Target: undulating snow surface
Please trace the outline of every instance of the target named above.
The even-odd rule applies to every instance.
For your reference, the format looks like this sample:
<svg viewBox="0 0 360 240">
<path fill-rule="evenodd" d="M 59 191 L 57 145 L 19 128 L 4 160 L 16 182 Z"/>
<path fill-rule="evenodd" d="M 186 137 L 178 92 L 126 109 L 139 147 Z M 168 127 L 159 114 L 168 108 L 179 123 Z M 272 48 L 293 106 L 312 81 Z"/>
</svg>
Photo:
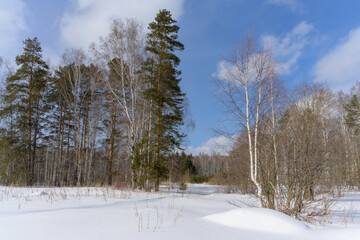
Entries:
<svg viewBox="0 0 360 240">
<path fill-rule="evenodd" d="M 281 213 L 266 209 L 250 208 L 251 205 L 256 205 L 256 200 L 250 196 L 237 194 L 223 194 L 221 186 L 190 185 L 188 193 L 180 193 L 175 189 L 163 186 L 160 193 L 149 193 L 114 190 L 109 188 L 20 188 L 0 187 L 0 240 L 16 240 L 20 239 L 33 240 L 52 239 L 81 240 L 104 239 L 108 240 L 117 239 L 204 239 L 208 240 L 217 239 L 269 239 L 314 239 L 318 240 L 339 239 L 360 239 L 360 193 L 352 192 L 345 192 L 344 197 L 338 199 L 334 208 L 334 214 L 330 223 L 321 226 L 307 225 Z M 235 202 L 243 208 L 236 207 L 228 202 Z"/>
<path fill-rule="evenodd" d="M 222 213 L 207 216 L 203 219 L 205 219 L 218 224 L 230 227 L 238 228 L 248 230 L 269 232 L 283 234 L 301 234 L 303 231 L 308 230 L 308 227 L 303 223 L 294 219 L 294 218 L 288 216 L 270 209 L 252 208 L 239 208 Z"/>
</svg>

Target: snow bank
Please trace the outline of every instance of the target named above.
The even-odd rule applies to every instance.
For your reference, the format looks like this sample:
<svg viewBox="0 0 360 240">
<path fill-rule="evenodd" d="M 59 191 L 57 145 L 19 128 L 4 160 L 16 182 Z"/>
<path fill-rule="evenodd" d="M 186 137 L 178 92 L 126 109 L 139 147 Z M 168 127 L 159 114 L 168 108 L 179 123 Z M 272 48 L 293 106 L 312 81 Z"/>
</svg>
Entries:
<svg viewBox="0 0 360 240">
<path fill-rule="evenodd" d="M 246 229 L 256 231 L 264 231 L 276 233 L 286 234 L 291 233 L 293 234 L 297 232 L 307 231 L 308 227 L 303 223 L 297 220 L 282 213 L 273 210 L 260 208 L 240 208 L 218 214 L 215 214 L 204 217 L 205 220 L 218 224 L 230 227 L 237 228 Z"/>
<path fill-rule="evenodd" d="M 136 240 L 148 239 L 165 240 L 201 239 L 214 240 L 224 239 L 229 240 L 241 239 L 256 240 L 358 240 L 360 235 L 360 193 L 347 193 L 337 201 L 338 209 L 337 224 L 329 224 L 313 229 L 290 217 L 272 210 L 252 208 L 237 208 L 228 203 L 231 199 L 245 207 L 257 202 L 256 198 L 249 195 L 216 193 L 216 186 L 196 185 L 189 185 L 189 194 L 178 193 L 172 189 L 168 190 L 164 188 L 162 192 L 156 193 L 120 191 L 109 188 L 30 188 L 0 187 L 0 240 L 64 240 L 117 240 L 121 239 Z M 353 211 L 346 228 L 342 222 L 344 209 Z"/>
</svg>

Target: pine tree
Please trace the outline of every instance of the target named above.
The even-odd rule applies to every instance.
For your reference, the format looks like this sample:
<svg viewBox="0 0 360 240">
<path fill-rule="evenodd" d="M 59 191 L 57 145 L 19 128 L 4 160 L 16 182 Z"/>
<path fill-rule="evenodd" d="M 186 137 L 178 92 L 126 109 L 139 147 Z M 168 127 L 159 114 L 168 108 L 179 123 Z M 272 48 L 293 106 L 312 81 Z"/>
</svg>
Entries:
<svg viewBox="0 0 360 240">
<path fill-rule="evenodd" d="M 358 100 L 356 95 L 354 95 L 350 103 L 345 106 L 345 109 L 347 113 L 345 120 L 345 123 L 349 128 L 354 130 L 354 132 L 356 135 L 360 133 L 360 103 Z"/>
<path fill-rule="evenodd" d="M 35 166 L 36 150 L 38 146 L 39 137 L 41 136 L 42 112 L 42 107 L 48 72 L 48 67 L 42 58 L 40 43 L 36 37 L 32 39 L 28 39 L 23 42 L 24 46 L 24 50 L 23 54 L 16 57 L 16 64 L 20 67 L 15 73 L 7 78 L 6 83 L 6 88 L 3 96 L 5 103 L 0 116 L 10 118 L 10 131 L 7 135 L 12 136 L 13 140 L 18 137 L 18 145 L 22 149 L 26 151 L 26 158 L 23 165 L 25 174 L 25 181 L 26 185 L 32 185 L 35 180 Z M 14 131 L 18 131 L 15 136 Z"/>
<path fill-rule="evenodd" d="M 181 72 L 175 68 L 179 66 L 180 60 L 174 53 L 176 51 L 182 51 L 184 48 L 183 44 L 177 41 L 179 28 L 175 23 L 177 22 L 172 17 L 170 12 L 164 9 L 159 11 L 154 22 L 150 23 L 148 28 L 151 32 L 147 34 L 147 44 L 146 49 L 150 54 L 143 68 L 146 80 L 150 86 L 144 93 L 145 98 L 152 102 L 151 106 L 154 118 L 154 123 L 151 130 L 153 138 L 152 143 L 154 151 L 152 173 L 155 179 L 155 191 L 159 190 L 160 178 L 167 176 L 168 167 L 165 162 L 167 154 L 176 147 L 180 147 L 181 140 L 184 136 L 180 131 L 180 127 L 183 123 L 183 104 L 184 96 L 179 85 L 181 79 L 179 77 Z"/>
</svg>

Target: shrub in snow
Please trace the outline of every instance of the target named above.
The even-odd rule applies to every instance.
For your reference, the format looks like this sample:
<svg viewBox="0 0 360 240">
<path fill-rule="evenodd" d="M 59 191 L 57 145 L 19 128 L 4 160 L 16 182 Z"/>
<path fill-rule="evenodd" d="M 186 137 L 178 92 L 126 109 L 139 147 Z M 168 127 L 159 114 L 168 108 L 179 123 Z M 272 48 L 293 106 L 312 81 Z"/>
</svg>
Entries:
<svg viewBox="0 0 360 240">
<path fill-rule="evenodd" d="M 183 182 L 180 184 L 179 190 L 182 191 L 186 191 L 187 189 L 187 184 Z"/>
</svg>

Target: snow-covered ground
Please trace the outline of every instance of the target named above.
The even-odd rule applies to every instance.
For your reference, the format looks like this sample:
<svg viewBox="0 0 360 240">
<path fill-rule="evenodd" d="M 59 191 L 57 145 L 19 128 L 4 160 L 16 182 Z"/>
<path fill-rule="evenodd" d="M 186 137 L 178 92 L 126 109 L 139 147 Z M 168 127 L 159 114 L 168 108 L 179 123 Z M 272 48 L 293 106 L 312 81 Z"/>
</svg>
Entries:
<svg viewBox="0 0 360 240">
<path fill-rule="evenodd" d="M 318 240 L 339 239 L 360 239 L 360 193 L 352 192 L 345 192 L 343 197 L 338 199 L 334 207 L 335 211 L 330 223 L 319 226 L 307 225 L 283 214 L 268 209 L 248 208 L 252 205 L 256 205 L 256 200 L 249 195 L 229 194 L 221 193 L 221 186 L 189 185 L 189 193 L 180 193 L 163 185 L 160 193 L 149 193 L 114 190 L 109 188 L 22 188 L 0 187 L 0 240 L 35 240 L 50 239 L 83 240 L 104 239 L 108 240 L 117 239 L 204 239 L 208 240 L 217 239 L 265 239 L 269 240 L 274 239 L 314 239 Z M 228 202 L 235 202 L 244 207 L 238 208 Z"/>
</svg>

